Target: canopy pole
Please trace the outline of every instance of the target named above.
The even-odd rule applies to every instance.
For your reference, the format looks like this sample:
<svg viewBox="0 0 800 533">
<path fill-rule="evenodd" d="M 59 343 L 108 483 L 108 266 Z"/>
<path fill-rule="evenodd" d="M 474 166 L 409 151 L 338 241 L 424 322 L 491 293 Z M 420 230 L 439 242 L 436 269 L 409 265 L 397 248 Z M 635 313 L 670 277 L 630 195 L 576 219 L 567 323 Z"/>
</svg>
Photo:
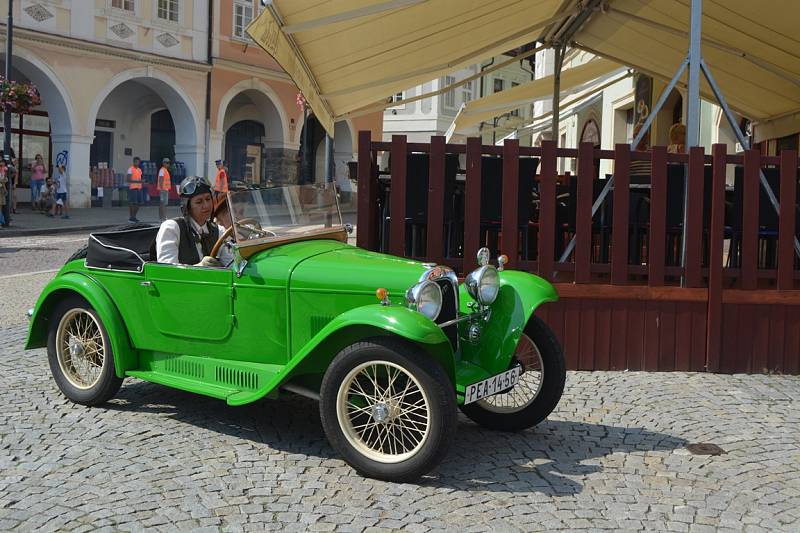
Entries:
<svg viewBox="0 0 800 533">
<path fill-rule="evenodd" d="M 699 146 L 700 102 L 699 86 L 700 82 L 700 65 L 702 60 L 701 39 L 702 5 L 702 0 L 691 0 L 688 65 L 687 103 L 686 134 L 685 147 L 688 154 L 691 147 Z M 683 224 L 681 244 L 681 266 L 685 271 L 688 215 L 688 162 L 684 180 L 683 211 Z M 681 286 L 685 288 L 685 273 L 681 277 Z"/>
<path fill-rule="evenodd" d="M 563 64 L 563 60 L 566 47 L 565 43 L 557 42 L 555 46 L 554 71 L 553 76 L 554 83 L 553 90 L 552 107 L 553 111 L 552 118 L 552 140 L 556 142 L 556 147 L 558 147 L 559 138 L 560 100 L 560 81 L 561 71 Z"/>
<path fill-rule="evenodd" d="M 649 130 L 656 115 L 663 107 L 670 94 L 676 85 L 686 69 L 689 62 L 688 55 L 681 64 L 667 86 L 662 92 L 654 107 L 637 134 L 631 142 L 631 150 L 634 150 L 644 136 Z M 592 206 L 592 218 L 604 202 L 608 194 L 613 187 L 614 176 L 612 175 L 608 180 Z M 559 259 L 559 262 L 565 262 L 574 249 L 576 242 L 576 238 L 574 235 Z M 557 271 L 553 273 L 554 279 L 557 275 Z"/>
<path fill-rule="evenodd" d="M 742 147 L 745 149 L 750 149 L 750 141 L 744 134 L 735 119 L 732 112 L 729 107 L 707 64 L 701 59 L 700 64 L 702 71 L 710 86 L 728 122 Z M 764 175 L 763 170 L 759 169 L 760 181 L 761 185 L 764 189 L 776 213 L 780 217 L 780 208 L 778 200 L 772 188 Z M 800 241 L 795 236 L 794 244 L 796 255 L 800 258 Z"/>
</svg>

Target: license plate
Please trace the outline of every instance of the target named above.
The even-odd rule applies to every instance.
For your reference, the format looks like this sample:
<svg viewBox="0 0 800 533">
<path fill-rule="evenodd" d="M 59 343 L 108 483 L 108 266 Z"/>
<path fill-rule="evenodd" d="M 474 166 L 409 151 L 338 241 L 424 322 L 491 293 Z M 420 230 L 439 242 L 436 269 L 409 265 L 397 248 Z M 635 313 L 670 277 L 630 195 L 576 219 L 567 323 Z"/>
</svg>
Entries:
<svg viewBox="0 0 800 533">
<path fill-rule="evenodd" d="M 517 383 L 520 373 L 520 366 L 515 366 L 514 368 L 481 381 L 467 386 L 465 393 L 465 405 L 493 395 L 501 392 L 512 387 Z"/>
</svg>

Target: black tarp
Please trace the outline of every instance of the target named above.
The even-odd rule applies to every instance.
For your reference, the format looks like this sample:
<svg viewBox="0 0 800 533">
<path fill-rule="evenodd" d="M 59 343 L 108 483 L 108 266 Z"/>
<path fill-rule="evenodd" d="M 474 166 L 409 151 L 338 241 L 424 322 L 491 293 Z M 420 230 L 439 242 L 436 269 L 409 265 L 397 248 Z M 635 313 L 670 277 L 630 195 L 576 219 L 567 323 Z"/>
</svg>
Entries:
<svg viewBox="0 0 800 533">
<path fill-rule="evenodd" d="M 151 251 L 153 247 L 159 226 L 148 227 L 129 230 L 97 233 L 90 234 L 86 260 L 86 265 L 90 267 L 107 269 L 133 271 L 141 272 L 145 261 L 151 261 Z"/>
</svg>

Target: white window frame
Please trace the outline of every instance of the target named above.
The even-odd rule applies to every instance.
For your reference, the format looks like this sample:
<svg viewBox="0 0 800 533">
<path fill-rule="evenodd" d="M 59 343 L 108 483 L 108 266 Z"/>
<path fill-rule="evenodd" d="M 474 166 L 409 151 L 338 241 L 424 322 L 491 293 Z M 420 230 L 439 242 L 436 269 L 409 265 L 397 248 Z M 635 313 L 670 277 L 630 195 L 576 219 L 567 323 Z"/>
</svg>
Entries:
<svg viewBox="0 0 800 533">
<path fill-rule="evenodd" d="M 163 1 L 167 2 L 168 10 L 167 14 L 169 15 L 171 12 L 169 6 L 174 4 L 175 8 L 175 20 L 169 17 L 165 18 L 160 16 L 160 12 L 161 10 L 159 5 L 162 0 L 154 0 L 155 17 L 159 22 L 163 23 L 176 24 L 180 24 L 181 18 L 181 5 L 180 0 L 163 0 Z"/>
<path fill-rule="evenodd" d="M 406 98 L 406 91 L 401 91 L 396 93 L 390 97 L 392 102 L 392 103 L 399 102 L 403 102 Z M 406 103 L 400 103 L 400 104 L 387 108 L 387 111 L 394 110 L 402 110 L 406 108 Z"/>
<path fill-rule="evenodd" d="M 124 7 L 118 7 L 113 5 L 116 0 L 109 0 L 108 4 L 110 8 L 118 12 L 130 14 L 135 15 L 136 11 L 136 0 L 119 0 L 123 6 L 128 2 L 132 5 L 132 9 L 127 9 Z"/>
<path fill-rule="evenodd" d="M 258 15 L 257 10 L 252 0 L 234 0 L 232 8 L 233 9 L 232 20 L 232 28 L 231 35 L 233 39 L 244 41 L 252 42 L 252 40 L 244 30 Z M 249 8 L 251 11 L 251 17 L 249 21 L 241 26 L 241 35 L 237 35 L 237 8 L 241 8 L 243 10 Z M 242 15 L 242 19 L 244 22 L 244 15 Z"/>
<path fill-rule="evenodd" d="M 444 93 L 443 98 L 443 105 L 445 109 L 452 110 L 456 109 L 456 100 L 455 89 L 452 89 Z M 455 83 L 456 83 L 456 78 L 450 75 L 446 75 L 443 79 L 443 87 L 446 87 Z"/>
<path fill-rule="evenodd" d="M 467 103 L 473 99 L 473 81 L 469 81 L 463 84 L 461 89 L 462 103 Z"/>
<path fill-rule="evenodd" d="M 506 82 L 505 78 L 497 77 L 493 79 L 492 87 L 493 91 L 493 95 L 495 93 L 504 91 L 506 88 Z M 496 88 L 496 84 L 498 81 L 501 82 L 502 88 L 500 91 L 495 90 Z"/>
</svg>

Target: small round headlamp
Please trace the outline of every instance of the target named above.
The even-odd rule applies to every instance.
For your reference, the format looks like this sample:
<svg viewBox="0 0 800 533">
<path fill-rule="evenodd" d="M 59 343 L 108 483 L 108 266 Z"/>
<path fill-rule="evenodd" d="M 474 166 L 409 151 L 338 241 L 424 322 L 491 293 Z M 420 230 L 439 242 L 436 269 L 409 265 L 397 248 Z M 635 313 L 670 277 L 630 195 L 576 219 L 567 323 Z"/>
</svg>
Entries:
<svg viewBox="0 0 800 533">
<path fill-rule="evenodd" d="M 468 292 L 472 298 L 482 305 L 487 306 L 492 304 L 497 297 L 499 290 L 499 278 L 496 268 L 490 265 L 484 265 L 469 274 L 465 279 L 465 284 Z"/>
<path fill-rule="evenodd" d="M 406 296 L 409 306 L 432 320 L 436 319 L 441 311 L 442 303 L 442 293 L 440 287 L 434 282 L 426 280 L 418 283 L 407 290 Z"/>
</svg>

